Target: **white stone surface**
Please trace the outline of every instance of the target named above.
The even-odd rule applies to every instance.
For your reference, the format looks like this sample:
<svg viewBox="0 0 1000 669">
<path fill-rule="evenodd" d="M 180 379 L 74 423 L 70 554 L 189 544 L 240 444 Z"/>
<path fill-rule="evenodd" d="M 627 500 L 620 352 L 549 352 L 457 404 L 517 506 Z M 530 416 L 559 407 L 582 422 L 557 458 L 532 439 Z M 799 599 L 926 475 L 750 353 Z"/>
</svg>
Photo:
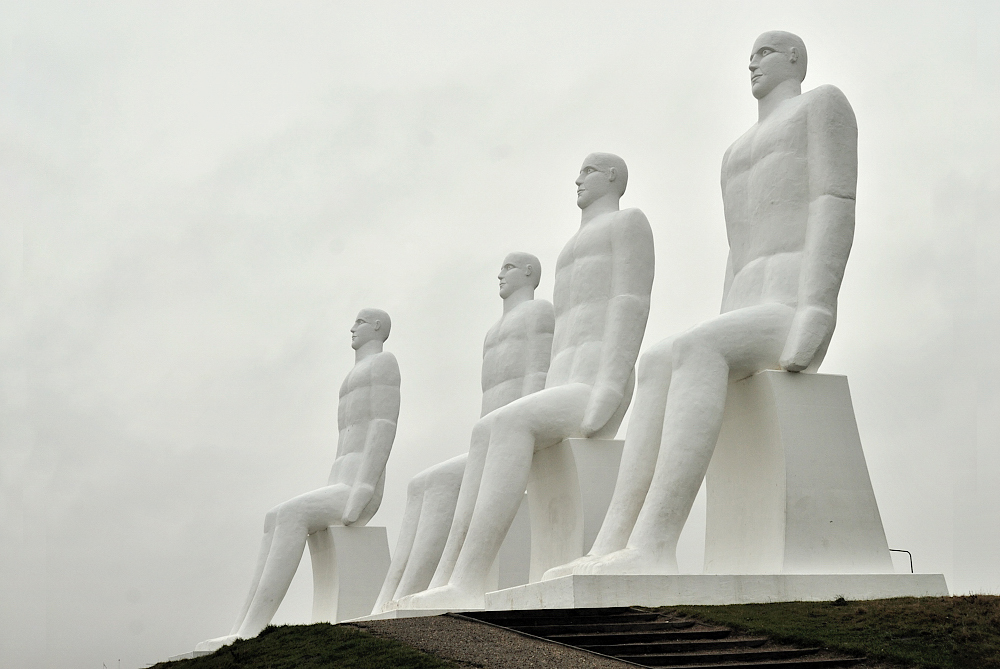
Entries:
<svg viewBox="0 0 1000 669">
<path fill-rule="evenodd" d="M 730 385 L 722 430 L 707 474 L 707 510 L 705 574 L 765 574 L 788 573 L 809 574 L 892 573 L 892 562 L 865 461 L 846 377 L 842 376 L 765 371 Z"/>
<path fill-rule="evenodd" d="M 676 544 L 708 468 L 721 427 L 729 384 L 762 370 L 815 371 L 822 361 L 836 325 L 838 294 L 853 239 L 857 172 L 857 129 L 853 111 L 841 91 L 826 85 L 802 94 L 800 85 L 806 74 L 806 51 L 801 39 L 788 33 L 770 32 L 759 36 L 750 53 L 750 85 L 758 104 L 758 122 L 731 145 L 723 158 L 721 182 L 729 251 L 720 316 L 656 344 L 644 353 L 639 365 L 637 399 L 630 422 L 614 499 L 591 555 L 547 572 L 545 579 L 569 574 L 676 574 Z"/>
<path fill-rule="evenodd" d="M 501 318 L 492 326 L 485 337 L 481 381 L 483 391 L 481 417 L 514 400 L 543 388 L 550 360 L 554 322 L 553 306 L 547 301 L 533 298 L 540 281 L 542 269 L 537 256 L 522 252 L 507 254 L 498 273 L 499 293 L 504 305 Z M 464 454 L 424 470 L 413 478 L 408 485 L 406 506 L 392 563 L 373 611 L 393 610 L 394 600 L 426 589 L 439 565 L 454 518 L 468 456 Z M 530 541 L 526 508 L 518 512 L 501 550 L 487 577 L 488 590 L 527 582 Z"/>
<path fill-rule="evenodd" d="M 326 486 L 291 499 L 271 509 L 266 516 L 256 568 L 246 600 L 229 635 L 199 643 L 195 650 L 214 650 L 237 639 L 254 637 L 269 624 L 287 591 L 299 563 L 309 535 L 325 530 L 332 525 L 364 526 L 376 512 L 381 502 L 386 464 L 395 436 L 400 403 L 400 375 L 395 357 L 382 349 L 392 327 L 388 314 L 379 309 L 363 309 L 351 328 L 355 364 L 344 380 L 340 389 L 338 411 L 339 438 L 336 457 Z"/>
<path fill-rule="evenodd" d="M 382 527 L 354 527 L 333 526 L 309 535 L 308 542 L 312 568 L 314 588 L 312 622 L 336 622 L 365 615 L 371 611 L 381 588 L 390 564 L 390 558 L 386 529 Z"/>
<path fill-rule="evenodd" d="M 521 503 L 536 453 L 557 446 L 565 439 L 575 437 L 610 436 L 608 426 L 619 422 L 633 382 L 632 377 L 648 314 L 654 264 L 652 231 L 644 215 L 637 209 L 620 210 L 619 203 L 627 181 L 627 169 L 620 157 L 609 154 L 592 154 L 586 158 L 577 179 L 577 205 L 582 209 L 581 226 L 561 252 L 556 267 L 553 299 L 556 319 L 551 361 L 544 389 L 515 401 L 483 417 L 477 425 L 449 539 L 429 590 L 398 600 L 401 608 L 436 609 L 473 609 L 483 606 L 487 575 Z M 550 499 L 570 500 L 576 476 L 571 467 L 546 467 L 544 487 L 560 492 Z M 583 535 L 575 511 L 569 527 L 561 529 L 572 542 Z M 554 520 L 559 523 L 569 518 L 560 502 Z M 553 460 L 568 461 L 564 454 Z"/>
<path fill-rule="evenodd" d="M 948 589 L 942 574 L 856 574 L 784 575 L 572 575 L 489 593 L 485 597 L 486 610 L 506 610 L 641 606 L 664 606 L 688 604 L 712 605 L 790 601 L 827 601 L 842 597 L 851 600 L 877 599 L 908 596 L 948 596 Z"/>
</svg>

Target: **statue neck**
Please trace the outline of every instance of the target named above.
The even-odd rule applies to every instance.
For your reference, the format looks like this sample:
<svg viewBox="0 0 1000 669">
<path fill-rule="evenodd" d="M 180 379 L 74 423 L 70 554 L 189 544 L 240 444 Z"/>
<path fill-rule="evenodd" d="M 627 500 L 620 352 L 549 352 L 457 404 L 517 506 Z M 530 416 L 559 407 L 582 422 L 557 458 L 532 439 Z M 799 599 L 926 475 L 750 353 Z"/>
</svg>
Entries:
<svg viewBox="0 0 1000 669">
<path fill-rule="evenodd" d="M 375 339 L 367 342 L 357 349 L 355 351 L 355 362 L 356 364 L 367 358 L 379 353 L 383 352 L 383 341 Z"/>
<path fill-rule="evenodd" d="M 785 101 L 801 94 L 801 83 L 792 79 L 788 79 L 779 84 L 763 98 L 758 100 L 758 123 L 763 122 L 779 105 Z"/>
<path fill-rule="evenodd" d="M 534 299 L 534 288 L 529 287 L 525 287 L 520 289 L 503 299 L 503 315 L 507 314 L 516 307 L 523 303 Z"/>
<path fill-rule="evenodd" d="M 602 197 L 592 203 L 582 210 L 581 219 L 581 226 L 585 225 L 595 218 L 608 213 L 616 212 L 620 210 L 619 204 L 620 200 L 619 196 L 609 194 Z"/>
</svg>

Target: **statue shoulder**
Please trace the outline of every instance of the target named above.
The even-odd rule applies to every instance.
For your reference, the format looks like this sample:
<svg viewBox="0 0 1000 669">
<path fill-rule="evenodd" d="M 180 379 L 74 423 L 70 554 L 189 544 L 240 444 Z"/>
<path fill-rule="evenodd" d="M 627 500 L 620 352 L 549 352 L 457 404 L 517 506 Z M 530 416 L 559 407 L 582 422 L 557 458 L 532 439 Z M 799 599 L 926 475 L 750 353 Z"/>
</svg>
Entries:
<svg viewBox="0 0 1000 669">
<path fill-rule="evenodd" d="M 644 213 L 639 208 L 628 208 L 620 211 L 614 223 L 616 229 L 614 239 L 615 243 L 624 243 L 630 245 L 638 244 L 648 246 L 648 251 L 652 251 L 653 237 L 651 227 Z"/>
<path fill-rule="evenodd" d="M 853 109 L 844 93 L 838 87 L 828 84 L 824 84 L 803 94 L 807 97 L 810 116 L 819 116 L 851 125 L 856 125 Z"/>
<path fill-rule="evenodd" d="M 384 351 L 374 355 L 370 362 L 370 368 L 372 384 L 400 386 L 400 374 L 398 364 L 395 356 L 390 352 Z"/>
<path fill-rule="evenodd" d="M 521 305 L 527 307 L 526 311 L 529 315 L 531 319 L 531 327 L 533 331 L 540 332 L 553 332 L 555 320 L 554 313 L 554 307 L 548 300 L 536 298 Z"/>
</svg>

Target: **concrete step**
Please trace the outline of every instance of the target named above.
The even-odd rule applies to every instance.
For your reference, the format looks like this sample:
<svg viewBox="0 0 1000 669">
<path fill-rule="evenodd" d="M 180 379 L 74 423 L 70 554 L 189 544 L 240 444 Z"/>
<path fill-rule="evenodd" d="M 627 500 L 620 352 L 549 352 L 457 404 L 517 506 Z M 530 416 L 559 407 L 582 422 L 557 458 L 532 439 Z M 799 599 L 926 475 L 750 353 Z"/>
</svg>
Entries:
<svg viewBox="0 0 1000 669">
<path fill-rule="evenodd" d="M 701 666 L 712 663 L 755 662 L 796 659 L 819 652 L 819 648 L 803 649 L 760 650 L 710 651 L 686 652 L 674 653 L 653 653 L 631 654 L 615 653 L 614 657 L 650 667 L 679 666 Z"/>
<path fill-rule="evenodd" d="M 690 640 L 644 643 L 606 644 L 581 644 L 579 647 L 606 655 L 621 656 L 635 654 L 661 654 L 691 652 L 724 651 L 747 648 L 756 648 L 764 645 L 769 640 L 764 637 L 742 639 L 704 640 Z"/>
<path fill-rule="evenodd" d="M 713 639 L 723 639 L 731 635 L 731 631 L 724 628 L 710 628 L 706 629 L 649 631 L 645 632 L 617 633 L 576 633 L 547 635 L 546 638 L 570 645 L 580 646 L 585 645 L 636 644 L 643 644 L 682 640 Z"/>
</svg>

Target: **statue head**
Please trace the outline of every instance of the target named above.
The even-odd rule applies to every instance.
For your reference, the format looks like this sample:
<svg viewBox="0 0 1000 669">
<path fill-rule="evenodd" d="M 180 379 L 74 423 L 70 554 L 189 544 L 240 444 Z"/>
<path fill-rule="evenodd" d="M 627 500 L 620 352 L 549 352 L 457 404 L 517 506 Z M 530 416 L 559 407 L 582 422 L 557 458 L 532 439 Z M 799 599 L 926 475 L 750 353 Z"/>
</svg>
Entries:
<svg viewBox="0 0 1000 669">
<path fill-rule="evenodd" d="M 752 93 L 759 100 L 765 97 L 780 84 L 790 80 L 798 84 L 805 80 L 807 65 L 807 55 L 804 43 L 797 35 L 782 31 L 768 31 L 759 36 L 753 46 L 749 65 Z"/>
<path fill-rule="evenodd" d="M 523 252 L 512 252 L 507 255 L 500 270 L 498 277 L 500 283 L 499 290 L 500 297 L 505 299 L 519 290 L 527 287 L 533 290 L 537 288 L 540 282 L 541 270 L 540 262 L 536 256 Z"/>
<path fill-rule="evenodd" d="M 579 174 L 575 182 L 578 187 L 577 203 L 580 208 L 584 209 L 604 197 L 620 198 L 624 193 L 627 185 L 628 173 L 625 162 L 616 155 L 608 153 L 591 153 L 584 161 Z"/>
<path fill-rule="evenodd" d="M 384 343 L 389 335 L 391 327 L 391 321 L 388 314 L 380 309 L 367 308 L 360 311 L 351 329 L 352 337 L 352 349 L 357 350 L 369 342 L 377 340 Z"/>
</svg>

